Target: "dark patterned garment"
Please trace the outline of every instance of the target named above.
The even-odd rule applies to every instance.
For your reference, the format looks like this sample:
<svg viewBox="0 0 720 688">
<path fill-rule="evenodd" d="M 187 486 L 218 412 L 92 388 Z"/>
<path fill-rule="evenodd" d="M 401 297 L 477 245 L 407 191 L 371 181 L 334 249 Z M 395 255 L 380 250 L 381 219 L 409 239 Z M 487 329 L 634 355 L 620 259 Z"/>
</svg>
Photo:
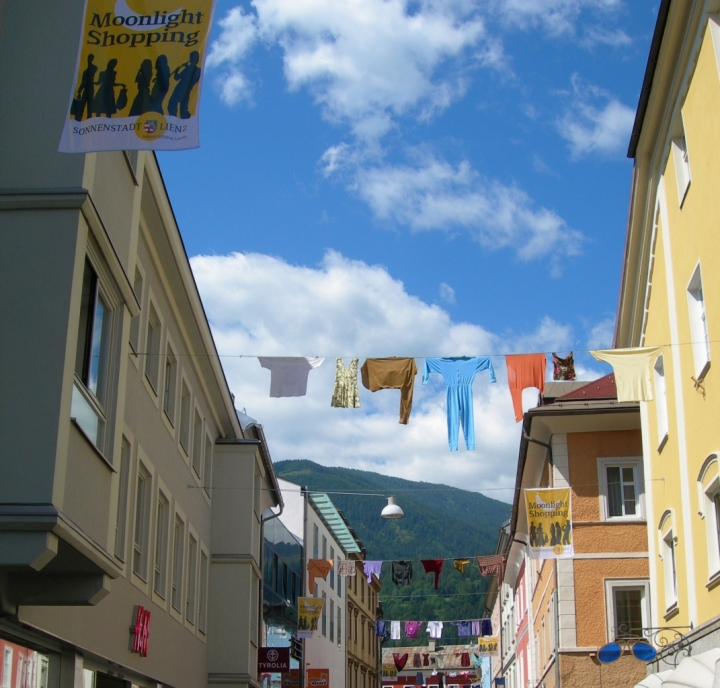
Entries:
<svg viewBox="0 0 720 688">
<path fill-rule="evenodd" d="M 574 361 L 573 352 L 570 352 L 568 356 L 564 358 L 559 357 L 556 353 L 552 353 L 553 359 L 553 380 L 558 381 L 574 381 L 576 377 L 574 365 Z"/>
<path fill-rule="evenodd" d="M 412 582 L 413 576 L 412 563 L 409 561 L 393 561 L 392 564 L 391 578 L 393 583 L 397 585 L 408 585 Z"/>
</svg>

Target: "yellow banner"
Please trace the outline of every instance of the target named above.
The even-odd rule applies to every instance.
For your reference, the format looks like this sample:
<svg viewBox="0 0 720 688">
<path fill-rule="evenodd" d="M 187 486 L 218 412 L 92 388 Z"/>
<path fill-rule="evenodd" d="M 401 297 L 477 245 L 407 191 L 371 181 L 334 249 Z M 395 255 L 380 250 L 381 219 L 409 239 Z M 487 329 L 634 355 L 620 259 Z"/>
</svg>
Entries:
<svg viewBox="0 0 720 688">
<path fill-rule="evenodd" d="M 382 665 L 382 678 L 396 678 L 398 673 L 396 667 L 394 666 Z"/>
<path fill-rule="evenodd" d="M 571 497 L 570 488 L 543 488 L 539 489 L 525 489 L 525 496 L 528 524 L 529 552 L 531 558 L 539 559 L 558 558 L 568 558 L 574 555 L 572 532 L 571 507 Z"/>
<path fill-rule="evenodd" d="M 317 630 L 319 620 L 324 604 L 324 600 L 319 598 L 314 598 L 302 597 L 298 599 L 298 629 L 297 638 L 311 638 L 313 631 Z"/>
<path fill-rule="evenodd" d="M 499 642 L 498 637 L 483 637 L 478 639 L 478 655 L 481 657 L 490 657 L 499 655 Z"/>
<path fill-rule="evenodd" d="M 66 119 L 59 148 L 60 152 L 86 152 L 108 150 L 134 150 L 139 149 L 174 150 L 199 147 L 199 102 L 207 39 L 212 20 L 213 0 L 86 0 L 76 71 Z"/>
</svg>

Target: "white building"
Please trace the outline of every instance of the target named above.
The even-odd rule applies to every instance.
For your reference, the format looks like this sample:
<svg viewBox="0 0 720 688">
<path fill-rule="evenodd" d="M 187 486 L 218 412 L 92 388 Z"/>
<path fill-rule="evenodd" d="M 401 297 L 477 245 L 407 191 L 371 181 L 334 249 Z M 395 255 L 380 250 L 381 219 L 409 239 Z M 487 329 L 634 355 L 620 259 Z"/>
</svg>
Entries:
<svg viewBox="0 0 720 688">
<path fill-rule="evenodd" d="M 305 558 L 304 567 L 303 596 L 313 596 L 326 600 L 317 631 L 311 639 L 304 640 L 303 662 L 305 669 L 328 669 L 332 688 L 344 688 L 346 671 L 346 595 L 345 582 L 337 573 L 340 562 L 351 554 L 360 552 L 360 548 L 345 522 L 327 494 L 301 491 L 301 486 L 280 479 L 279 483 L 284 499 L 285 507 L 280 519 L 290 532 L 302 538 Z M 322 559 L 334 561 L 334 567 L 325 579 L 315 579 L 314 590 L 308 590 L 307 563 L 311 559 Z"/>
</svg>

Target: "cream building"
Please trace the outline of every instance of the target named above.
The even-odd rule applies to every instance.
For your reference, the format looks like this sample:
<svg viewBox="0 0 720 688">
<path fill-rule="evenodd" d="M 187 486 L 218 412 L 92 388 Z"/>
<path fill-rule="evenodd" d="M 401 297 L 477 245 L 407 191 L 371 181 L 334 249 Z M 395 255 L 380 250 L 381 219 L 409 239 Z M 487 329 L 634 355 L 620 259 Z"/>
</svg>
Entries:
<svg viewBox="0 0 720 688">
<path fill-rule="evenodd" d="M 661 2 L 628 156 L 634 159 L 633 183 L 615 343 L 615 347 L 664 346 L 662 354 L 654 365 L 655 399 L 641 404 L 653 626 L 677 629 L 659 635 L 671 643 L 654 669 L 667 671 L 684 655 L 676 641 L 683 634 L 694 658 L 720 644 L 720 425 L 720 389 L 712 363 L 720 330 L 720 275 L 718 268 L 717 193 L 720 176 L 720 135 L 716 114 L 720 109 L 720 3 L 716 1 Z"/>
<path fill-rule="evenodd" d="M 347 669 L 346 688 L 377 688 L 381 682 L 378 677 L 378 672 L 382 662 L 379 639 L 375 633 L 375 625 L 377 617 L 378 598 L 381 587 L 379 579 L 373 574 L 369 584 L 364 573 L 362 563 L 365 551 L 356 554 L 356 576 L 347 578 Z"/>
<path fill-rule="evenodd" d="M 262 428 L 241 429 L 155 156 L 148 153 L 56 154 L 75 63 L 83 0 L 58 3 L 4 0 L 0 4 L 0 276 L 0 385 L 4 396 L 0 416 L 0 638 L 4 687 L 127 687 L 257 686 L 257 652 L 261 605 L 262 513 L 281 502 Z"/>
</svg>

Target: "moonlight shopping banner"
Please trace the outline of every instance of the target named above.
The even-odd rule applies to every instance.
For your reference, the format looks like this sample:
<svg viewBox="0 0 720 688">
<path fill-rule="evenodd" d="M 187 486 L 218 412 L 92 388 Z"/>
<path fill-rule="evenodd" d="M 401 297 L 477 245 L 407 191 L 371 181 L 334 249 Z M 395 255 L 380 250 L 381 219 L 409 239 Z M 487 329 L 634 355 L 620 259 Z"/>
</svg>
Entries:
<svg viewBox="0 0 720 688">
<path fill-rule="evenodd" d="M 570 488 L 544 488 L 542 489 L 525 489 L 525 497 L 528 521 L 529 549 L 530 557 L 535 559 L 568 558 L 574 555 L 572 535 L 571 508 Z"/>
<path fill-rule="evenodd" d="M 178 150 L 199 147 L 199 103 L 207 40 L 212 18 L 213 0 L 115 0 L 86 0 L 78 57 L 68 110 L 59 148 L 59 152 L 87 152 L 111 150 Z"/>
<path fill-rule="evenodd" d="M 319 598 L 314 598 L 302 597 L 298 599 L 298 627 L 297 638 L 311 638 L 314 631 L 318 631 L 318 621 L 322 612 L 324 604 L 324 600 Z"/>
</svg>

